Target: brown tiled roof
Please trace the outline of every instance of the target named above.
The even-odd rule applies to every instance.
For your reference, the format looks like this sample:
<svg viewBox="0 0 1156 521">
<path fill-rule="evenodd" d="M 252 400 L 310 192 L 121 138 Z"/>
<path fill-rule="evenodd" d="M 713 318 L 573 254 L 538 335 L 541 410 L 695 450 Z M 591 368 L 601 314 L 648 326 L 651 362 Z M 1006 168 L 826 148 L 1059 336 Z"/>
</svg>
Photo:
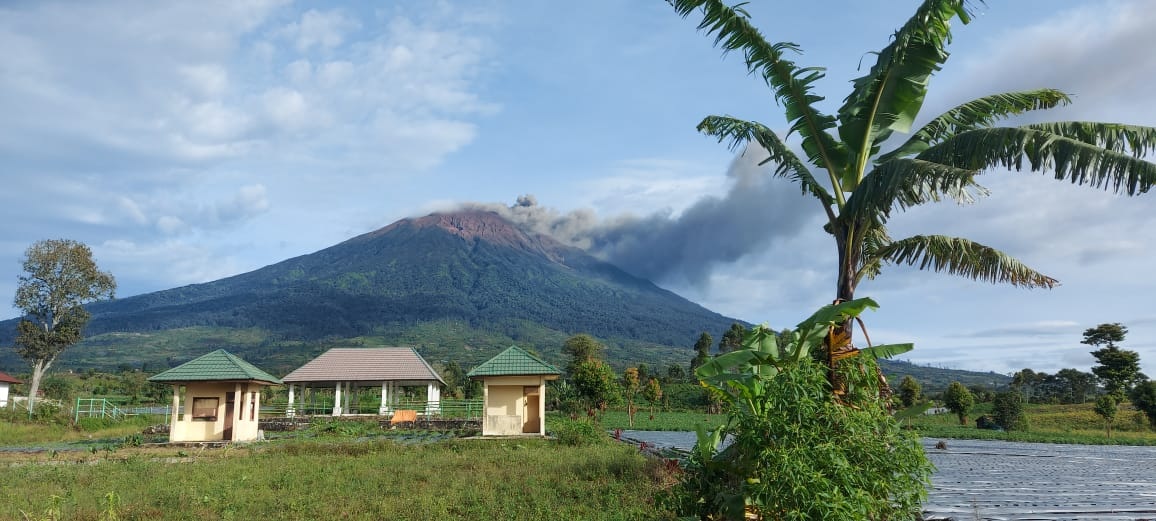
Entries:
<svg viewBox="0 0 1156 521">
<path fill-rule="evenodd" d="M 333 348 L 282 378 L 284 383 L 311 382 L 430 380 L 445 384 L 443 380 L 413 348 L 387 347 L 385 348 Z"/>
<path fill-rule="evenodd" d="M 0 382 L 4 382 L 8 383 L 19 384 L 23 383 L 22 381 L 15 378 L 5 373 L 0 372 Z"/>
</svg>

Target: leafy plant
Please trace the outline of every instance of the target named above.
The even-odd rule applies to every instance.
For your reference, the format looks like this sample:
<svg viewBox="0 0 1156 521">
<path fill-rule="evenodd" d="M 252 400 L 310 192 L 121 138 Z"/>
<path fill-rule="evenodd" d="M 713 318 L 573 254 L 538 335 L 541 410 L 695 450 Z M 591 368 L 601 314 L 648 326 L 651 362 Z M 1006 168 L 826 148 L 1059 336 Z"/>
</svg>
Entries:
<svg viewBox="0 0 1156 521">
<path fill-rule="evenodd" d="M 992 412 L 994 422 L 1007 431 L 1028 431 L 1029 424 L 1024 408 L 1025 401 L 1023 395 L 1017 391 L 1013 390 L 1007 392 L 997 393 L 993 401 Z"/>
<path fill-rule="evenodd" d="M 812 349 L 821 349 L 826 336 L 837 323 L 854 317 L 875 303 L 866 298 L 822 308 L 779 340 L 767 327 L 756 327 L 744 338 L 744 349 L 721 355 L 701 367 L 697 373 L 704 386 L 720 394 L 729 411 L 727 423 L 717 428 L 699 427 L 697 440 L 680 487 L 670 498 L 679 514 L 707 518 L 741 519 L 751 514 L 763 519 L 884 519 L 916 517 L 932 470 L 915 435 L 902 431 L 878 398 L 879 385 L 873 356 L 860 356 L 842 360 L 836 368 L 848 391 L 838 399 L 829 382 L 826 367 L 809 356 Z M 912 349 L 909 343 L 864 350 L 874 355 L 894 355 Z"/>
<path fill-rule="evenodd" d="M 957 382 L 952 382 L 944 393 L 944 400 L 946 408 L 957 415 L 961 426 L 968 424 L 968 415 L 975 403 L 974 397 L 968 388 Z"/>
<path fill-rule="evenodd" d="M 1108 438 L 1112 438 L 1112 427 L 1118 411 L 1118 402 L 1113 394 L 1109 393 L 1100 396 L 1096 401 L 1094 410 L 1096 414 L 1102 417 L 1104 421 L 1105 431 Z"/>
<path fill-rule="evenodd" d="M 119 495 L 115 492 L 109 492 L 104 497 L 104 508 L 101 513 L 99 519 L 101 521 L 119 521 L 120 519 L 118 512 L 120 501 Z"/>
<path fill-rule="evenodd" d="M 552 420 L 550 424 L 550 432 L 560 444 L 568 446 L 584 446 L 604 443 L 607 439 L 607 435 L 596 421 L 583 419 L 575 420 L 561 418 L 556 420 Z"/>
<path fill-rule="evenodd" d="M 904 407 L 912 407 L 922 396 L 922 391 L 921 386 L 916 379 L 908 375 L 904 377 L 899 387 L 900 391 L 899 396 Z"/>
</svg>

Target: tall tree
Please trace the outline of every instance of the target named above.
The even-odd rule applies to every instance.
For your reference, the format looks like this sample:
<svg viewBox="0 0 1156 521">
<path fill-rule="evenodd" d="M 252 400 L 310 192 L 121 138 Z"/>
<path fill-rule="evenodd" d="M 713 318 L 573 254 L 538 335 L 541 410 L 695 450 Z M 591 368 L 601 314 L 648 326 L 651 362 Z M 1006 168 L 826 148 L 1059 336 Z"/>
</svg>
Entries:
<svg viewBox="0 0 1156 521">
<path fill-rule="evenodd" d="M 601 355 L 605 348 L 600 342 L 585 334 L 578 334 L 565 341 L 563 348 L 564 352 L 571 357 L 567 370 L 578 397 L 589 407 L 601 409 L 619 402 L 622 396 L 621 387 L 616 380 L 613 370 L 602 360 Z"/>
<path fill-rule="evenodd" d="M 564 342 L 563 351 L 569 358 L 567 366 L 567 373 L 573 374 L 577 366 L 582 363 L 587 361 L 600 359 L 602 351 L 606 349 L 602 344 L 588 334 L 579 334 L 571 337 Z"/>
<path fill-rule="evenodd" d="M 645 363 L 640 363 L 637 367 L 637 371 L 640 382 L 644 383 L 651 377 L 650 370 L 649 366 Z"/>
<path fill-rule="evenodd" d="M 1099 364 L 1091 368 L 1092 372 L 1104 382 L 1105 390 L 1114 397 L 1117 402 L 1122 401 L 1135 383 L 1143 380 L 1144 376 L 1140 373 L 1139 354 L 1135 351 L 1120 349 L 1115 343 L 1123 342 L 1127 333 L 1127 328 L 1118 323 L 1102 324 L 1084 331 L 1084 339 L 1081 343 L 1098 347 L 1096 351 L 1091 352 Z"/>
<path fill-rule="evenodd" d="M 1156 147 L 1156 128 L 1107 123 L 1074 121 L 1002 127 L 996 123 L 1028 111 L 1049 109 L 1072 102 L 1067 94 L 1051 89 L 993 94 L 962 103 L 910 133 L 924 102 L 932 75 L 946 63 L 953 19 L 968 24 L 972 17 L 967 0 L 926 0 L 875 56 L 875 62 L 864 76 L 852 81 L 852 90 L 834 116 L 821 112 L 818 105 L 824 98 L 814 93 L 814 84 L 824 76 L 824 68 L 800 66 L 789 58 L 801 50 L 795 43 L 769 41 L 751 22 L 745 9 L 716 0 L 667 0 L 683 18 L 701 11 L 699 29 L 714 37 L 715 45 L 727 51 L 741 51 L 750 75 L 765 82 L 784 109 L 790 134 L 798 134 L 804 157 L 797 155 L 769 125 L 730 116 L 707 116 L 697 128 L 736 149 L 755 142 L 762 150 L 748 147 L 747 152 L 761 154 L 775 176 L 788 178 L 817 200 L 826 218 L 823 229 L 833 236 L 837 255 L 834 298 L 851 301 L 861 280 L 877 276 L 886 264 L 906 264 L 994 283 L 1053 288 L 1058 282 L 998 250 L 966 239 L 939 235 L 919 235 L 893 240 L 886 226 L 894 211 L 944 199 L 966 202 L 988 193 L 974 178 L 993 169 L 1052 173 L 1054 179 L 1129 195 L 1147 192 L 1156 181 L 1156 165 L 1142 158 Z M 850 321 L 844 322 L 827 346 L 829 364 L 852 354 Z M 896 146 L 887 141 L 897 133 L 911 134 Z"/>
<path fill-rule="evenodd" d="M 1020 392 L 1014 390 L 996 394 L 993 400 L 992 415 L 995 422 L 1002 428 L 1009 431 L 1025 431 L 1028 427 L 1027 417 L 1024 411 L 1024 397 Z"/>
<path fill-rule="evenodd" d="M 1097 398 L 1095 403 L 1094 412 L 1103 418 L 1105 423 L 1106 436 L 1111 439 L 1112 426 L 1118 411 L 1118 402 L 1113 394 L 1104 394 Z"/>
<path fill-rule="evenodd" d="M 1047 373 L 1038 373 L 1029 368 L 1026 368 L 1019 371 L 1014 374 L 1010 386 L 1024 395 L 1025 399 L 1030 402 L 1033 398 L 1035 394 L 1036 387 L 1045 381 L 1047 377 Z"/>
<path fill-rule="evenodd" d="M 643 395 L 650 405 L 650 411 L 653 416 L 655 407 L 661 400 L 663 395 L 663 391 L 657 378 L 650 378 L 643 390 Z"/>
<path fill-rule="evenodd" d="M 968 415 L 974 404 L 974 398 L 970 391 L 964 385 L 957 381 L 952 381 L 944 393 L 944 398 L 945 406 L 952 412 L 957 415 L 961 425 L 966 425 L 968 422 Z"/>
<path fill-rule="evenodd" d="M 1056 377 L 1064 382 L 1066 395 L 1060 400 L 1064 403 L 1078 403 L 1082 404 L 1087 401 L 1087 397 L 1095 391 L 1096 387 L 1096 377 L 1094 374 L 1083 372 L 1073 368 L 1060 369 L 1056 374 Z"/>
<path fill-rule="evenodd" d="M 710 359 L 710 351 L 713 341 L 712 337 L 704 331 L 694 345 L 695 355 L 690 365 L 692 375 L 698 367 L 700 367 Z"/>
<path fill-rule="evenodd" d="M 1130 400 L 1134 407 L 1142 411 L 1148 419 L 1151 427 L 1156 428 L 1156 382 L 1150 380 L 1146 380 L 1136 385 L 1129 394 Z"/>
<path fill-rule="evenodd" d="M 742 348 L 743 340 L 746 334 L 747 330 L 741 323 L 732 323 L 730 328 L 723 334 L 719 342 L 718 349 L 720 354 L 731 352 Z"/>
<path fill-rule="evenodd" d="M 920 398 L 921 392 L 921 386 L 917 380 L 908 374 L 902 380 L 899 387 L 900 390 L 899 397 L 904 407 L 911 407 Z"/>
<path fill-rule="evenodd" d="M 633 429 L 636 409 L 634 402 L 635 397 L 640 387 L 640 376 L 638 368 L 631 367 L 624 370 L 622 381 L 623 393 L 627 403 L 628 421 L 628 426 Z"/>
<path fill-rule="evenodd" d="M 1083 333 L 1084 338 L 1080 343 L 1097 347 L 1114 347 L 1117 342 L 1123 342 L 1128 332 L 1126 327 L 1119 323 L 1104 323 L 1092 328 L 1086 329 Z"/>
<path fill-rule="evenodd" d="M 116 284 L 112 275 L 98 268 L 87 245 L 76 241 L 63 239 L 37 241 L 26 250 L 22 263 L 25 274 L 20 276 L 14 303 L 23 314 L 15 341 L 17 352 L 32 364 L 32 378 L 29 391 L 29 407 L 31 412 L 42 377 L 63 351 L 79 341 L 90 316 L 83 306 L 88 303 L 114 296 Z"/>
</svg>

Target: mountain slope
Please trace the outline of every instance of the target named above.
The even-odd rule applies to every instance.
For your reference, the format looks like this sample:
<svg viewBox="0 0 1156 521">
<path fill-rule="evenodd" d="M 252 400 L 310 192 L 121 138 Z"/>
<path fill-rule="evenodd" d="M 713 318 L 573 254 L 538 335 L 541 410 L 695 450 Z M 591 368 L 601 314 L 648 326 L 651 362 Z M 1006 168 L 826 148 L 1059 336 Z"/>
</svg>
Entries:
<svg viewBox="0 0 1156 521">
<path fill-rule="evenodd" d="M 404 220 L 325 249 L 225 279 L 90 305 L 93 318 L 85 334 L 90 337 L 113 332 L 150 332 L 195 327 L 264 330 L 276 341 L 303 340 L 310 343 L 396 331 L 432 321 L 448 321 L 509 336 L 529 326 L 569 334 L 584 332 L 610 341 L 688 348 L 703 330 L 719 336 L 733 321 L 571 247 L 564 246 L 546 236 L 527 234 L 493 212 L 465 211 Z M 15 328 L 12 322 L 0 323 L 0 335 L 11 335 Z M 192 354 L 210 347 L 194 344 L 184 348 Z M 558 346 L 530 346 L 553 350 Z"/>
</svg>

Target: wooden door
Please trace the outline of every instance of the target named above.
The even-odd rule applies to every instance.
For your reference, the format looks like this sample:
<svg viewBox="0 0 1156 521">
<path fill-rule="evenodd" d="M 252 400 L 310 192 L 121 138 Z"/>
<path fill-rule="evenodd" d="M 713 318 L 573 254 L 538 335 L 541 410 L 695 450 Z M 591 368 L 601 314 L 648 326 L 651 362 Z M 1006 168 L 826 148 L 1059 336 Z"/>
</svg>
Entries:
<svg viewBox="0 0 1156 521">
<path fill-rule="evenodd" d="M 225 419 L 224 423 L 223 436 L 223 441 L 232 441 L 233 437 L 234 410 L 235 405 L 233 393 L 229 393 L 226 404 Z"/>
<path fill-rule="evenodd" d="M 540 434 L 539 398 L 539 394 L 525 395 L 525 408 L 523 416 L 524 421 L 522 433 L 535 433 Z"/>
</svg>

